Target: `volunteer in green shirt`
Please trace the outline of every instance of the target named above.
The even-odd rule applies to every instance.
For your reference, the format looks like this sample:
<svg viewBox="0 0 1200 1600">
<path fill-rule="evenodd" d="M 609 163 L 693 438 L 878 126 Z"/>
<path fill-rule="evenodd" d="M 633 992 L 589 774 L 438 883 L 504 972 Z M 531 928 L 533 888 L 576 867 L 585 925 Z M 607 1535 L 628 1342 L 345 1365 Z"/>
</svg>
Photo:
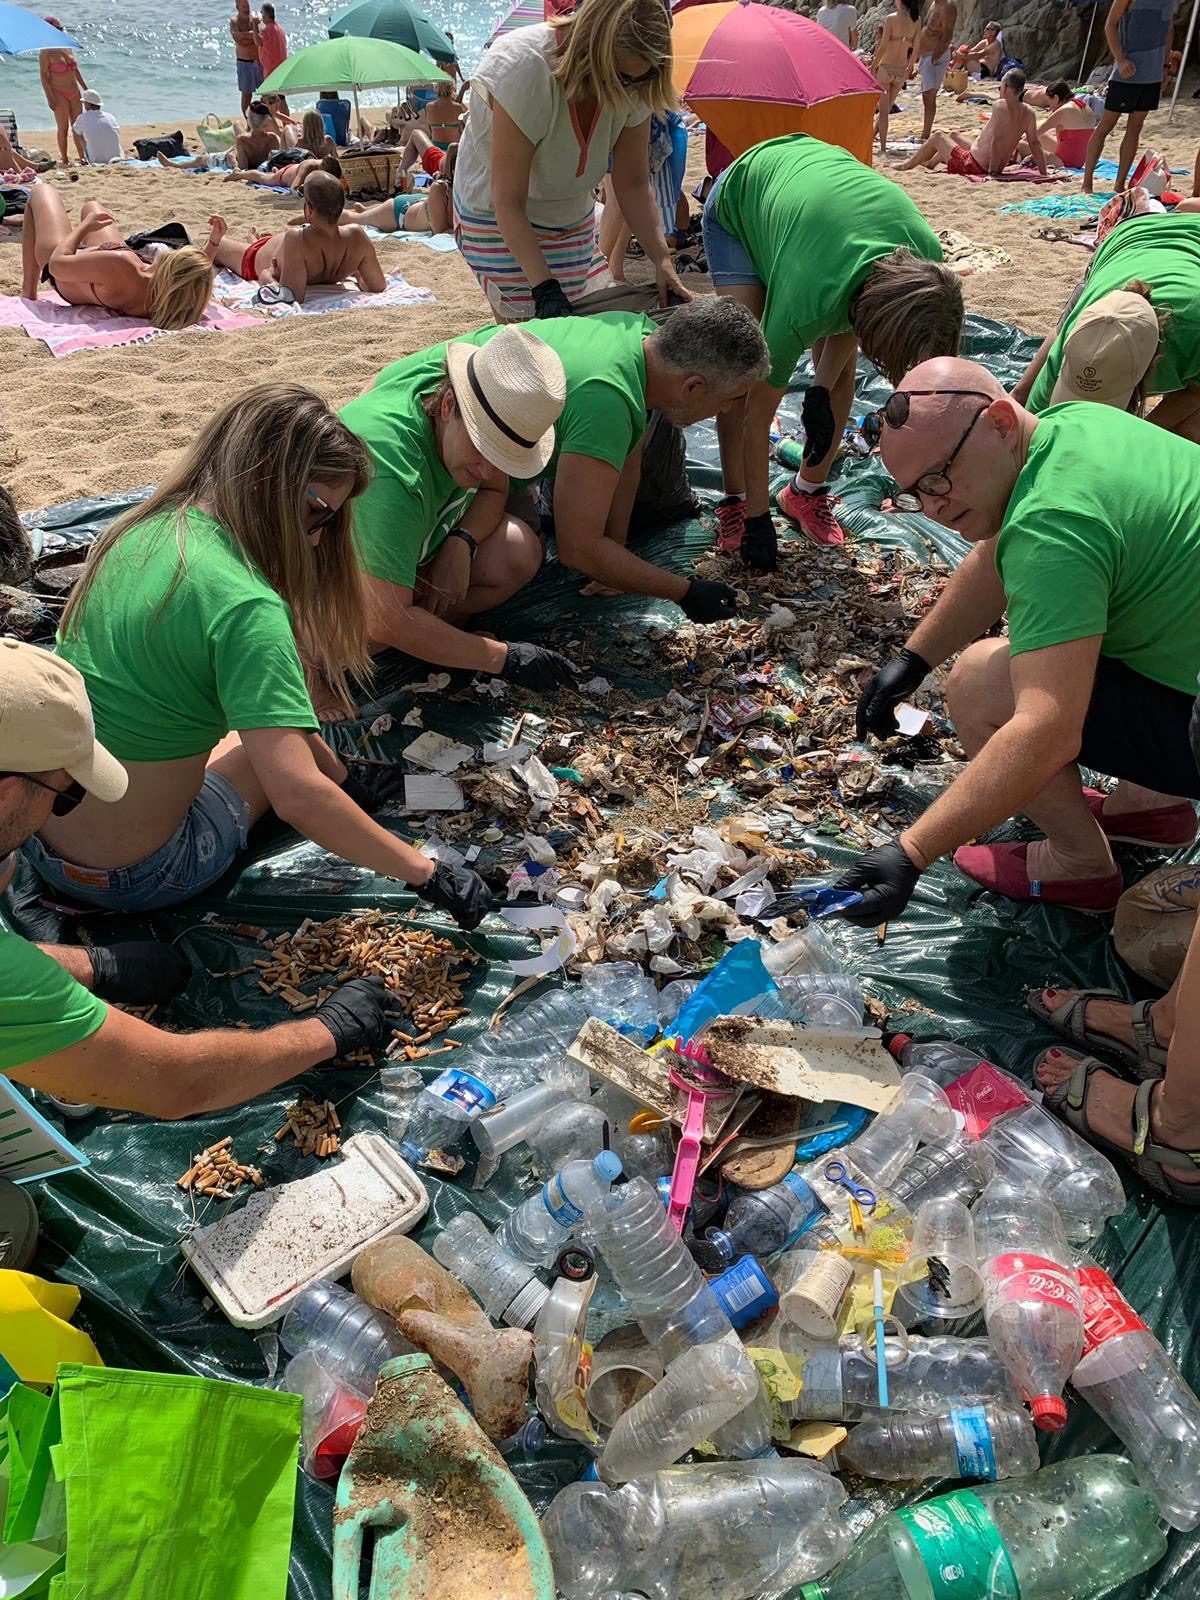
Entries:
<svg viewBox="0 0 1200 1600">
<path fill-rule="evenodd" d="M 342 986 L 307 1019 L 256 1033 L 235 1029 L 188 1034 L 165 1033 L 105 1003 L 164 1003 L 185 987 L 191 972 L 187 958 L 174 947 L 147 943 L 98 947 L 35 945 L 0 926 L 0 1072 L 57 1098 L 170 1118 L 188 1116 L 242 1102 L 348 1050 L 380 1043 L 386 1030 L 384 989 L 380 980 L 357 980 Z M 33 645 L 0 639 L 0 893 L 11 880 L 16 850 L 50 817 L 65 818 L 85 803 L 99 814 L 122 803 L 130 782 L 126 769 L 97 740 L 84 680 L 71 665 Z"/>
<path fill-rule="evenodd" d="M 814 372 L 803 402 L 805 453 L 802 469 L 777 497 L 779 509 L 822 545 L 844 541 L 827 483 L 853 403 L 858 349 L 893 383 L 921 360 L 957 351 L 963 320 L 961 280 L 944 265 L 937 237 L 908 195 L 891 180 L 840 148 L 801 134 L 759 143 L 728 167 L 709 193 L 702 218 L 706 254 L 715 287 L 760 315 L 770 354 L 770 372 L 741 406 L 717 422 L 725 496 L 718 508 L 720 548 L 741 551 L 748 567 L 773 571 L 777 557 L 769 494 L 771 422 L 802 356 L 811 346 Z"/>
<path fill-rule="evenodd" d="M 1070 300 L 1057 329 L 1043 344 L 1012 394 L 1036 414 L 1066 399 L 1089 399 L 1141 413 L 1147 396 L 1164 396 L 1148 417 L 1156 425 L 1200 443 L 1200 213 L 1132 217 L 1113 228 L 1096 251 L 1086 276 Z"/>
<path fill-rule="evenodd" d="M 937 666 L 961 650 L 946 689 L 947 708 L 970 760 L 964 772 L 897 840 L 864 854 L 841 882 L 866 894 L 851 920 L 873 925 L 902 913 L 922 871 L 948 851 L 964 874 L 1001 895 L 1097 912 L 1113 911 L 1124 887 L 1109 840 L 1173 847 L 1194 838 L 1200 780 L 1188 735 L 1200 668 L 1200 452 L 1194 444 L 1111 407 L 1073 403 L 1051 407 L 1040 419 L 1013 401 L 983 366 L 946 357 L 917 367 L 874 419 L 885 463 L 907 505 L 956 530 L 975 546 L 899 655 L 876 672 L 858 702 L 858 736 L 894 734 L 894 708 Z M 965 844 L 1017 813 L 1028 815 L 1045 837 L 1029 844 Z M 1108 796 L 1081 788 L 1077 762 L 1121 781 Z M 1006 614 L 1008 638 L 981 638 Z"/>
<path fill-rule="evenodd" d="M 351 774 L 320 737 L 305 670 L 350 707 L 345 675 L 368 676 L 366 611 L 352 544 L 352 500 L 366 484 L 368 465 L 362 446 L 317 395 L 296 386 L 271 384 L 250 390 L 216 414 L 168 480 L 144 504 L 112 525 L 97 541 L 61 621 L 59 648 L 87 682 L 99 736 L 130 773 L 127 794 L 108 807 L 87 799 L 68 816 L 51 816 L 25 850 L 42 876 L 62 894 L 109 909 L 147 910 L 177 904 L 213 884 L 246 847 L 249 827 L 270 810 L 331 853 L 414 887 L 419 896 L 473 928 L 490 909 L 491 894 L 475 872 L 430 861 L 380 826 L 368 815 L 398 787 L 399 769 L 364 767 Z"/>
<path fill-rule="evenodd" d="M 342 409 L 342 419 L 365 443 L 372 457 L 372 478 L 356 509 L 360 553 L 373 603 L 371 637 L 433 663 L 485 671 L 543 688 L 564 681 L 570 665 L 539 647 L 482 638 L 463 629 L 466 619 L 507 599 L 533 577 L 542 559 L 541 541 L 529 526 L 504 511 L 511 482 L 553 477 L 558 560 L 607 588 L 674 600 L 693 621 L 710 622 L 734 613 L 735 593 L 728 585 L 684 577 L 643 560 L 626 548 L 629 519 L 640 479 L 642 438 L 652 409 L 681 426 L 721 413 L 767 368 L 765 346 L 754 318 L 731 303 L 708 297 L 672 310 L 661 328 L 652 318 L 622 313 L 536 321 L 502 329 L 492 326 L 386 367 L 370 390 Z M 510 437 L 533 417 L 546 418 L 500 380 L 499 347 L 521 339 L 539 348 L 560 378 L 562 399 L 553 431 L 536 449 Z M 489 412 L 509 429 L 507 434 L 487 425 Z M 488 403 L 481 415 L 471 378 Z"/>
</svg>

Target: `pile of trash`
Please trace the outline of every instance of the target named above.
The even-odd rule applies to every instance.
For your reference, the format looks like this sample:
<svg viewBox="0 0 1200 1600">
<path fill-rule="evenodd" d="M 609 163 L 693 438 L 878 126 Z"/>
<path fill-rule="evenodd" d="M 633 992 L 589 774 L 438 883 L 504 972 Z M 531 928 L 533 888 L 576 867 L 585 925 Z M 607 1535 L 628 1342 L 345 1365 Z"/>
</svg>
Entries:
<svg viewBox="0 0 1200 1600">
<path fill-rule="evenodd" d="M 244 1218 L 269 1195 L 192 1236 L 188 1254 L 225 1311 L 246 1326 L 275 1327 L 287 1359 L 277 1383 L 303 1398 L 302 1465 L 315 1478 L 334 1481 L 334 1595 L 354 1595 L 363 1559 L 374 1562 L 373 1594 L 499 1595 L 537 1600 L 744 1600 L 799 1592 L 807 1600 L 1026 1600 L 1093 1597 L 1148 1570 L 1166 1550 L 1164 1529 L 1200 1526 L 1200 1401 L 1109 1277 L 1084 1251 L 1126 1203 L 1115 1169 L 1011 1076 L 955 1042 L 919 1042 L 863 1025 L 862 993 L 815 922 L 778 943 L 740 940 L 704 979 L 656 986 L 637 965 L 604 963 L 514 1010 L 434 1081 L 398 1095 L 393 1126 L 400 1152 L 377 1135 L 346 1141 L 381 1145 L 360 1248 L 346 1230 L 285 1267 L 303 1280 L 281 1297 L 268 1281 L 231 1310 L 219 1237 L 243 1220 L 225 1255 L 244 1262 Z M 555 1437 L 581 1448 L 590 1461 L 537 1518 L 505 1464 L 553 1448 Z M 1130 1456 L 1091 1455 L 1040 1467 L 1039 1443 L 1064 1425 L 1069 1402 L 1090 1405 Z M 425 1250 L 407 1235 L 425 1207 L 417 1172 L 458 1154 L 460 1203 Z M 524 1197 L 509 1209 L 489 1189 L 500 1168 L 507 1192 L 518 1179 Z M 913 1483 L 961 1485 L 911 1506 Z M 492 1229 L 472 1206 L 473 1191 L 504 1219 Z M 330 1177 L 330 1169 L 273 1191 L 277 1199 Z M 860 1534 L 862 1497 L 870 1495 L 874 1524 Z"/>
</svg>

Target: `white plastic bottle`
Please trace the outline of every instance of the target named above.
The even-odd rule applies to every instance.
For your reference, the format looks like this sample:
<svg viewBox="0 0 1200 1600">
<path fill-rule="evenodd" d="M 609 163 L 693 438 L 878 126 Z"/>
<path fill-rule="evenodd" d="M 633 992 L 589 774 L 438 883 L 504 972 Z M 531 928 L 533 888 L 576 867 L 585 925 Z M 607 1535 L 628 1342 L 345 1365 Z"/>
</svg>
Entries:
<svg viewBox="0 0 1200 1600">
<path fill-rule="evenodd" d="M 581 970 L 581 995 L 588 1015 L 601 1020 L 643 1045 L 653 1040 L 659 1030 L 659 999 L 653 980 L 638 966 L 632 963 L 594 963 Z"/>
<path fill-rule="evenodd" d="M 1027 1183 L 1013 1183 L 999 1176 L 986 1187 L 973 1209 L 976 1249 L 986 1291 L 985 1318 L 989 1341 L 1006 1364 L 1030 1406 L 1035 1425 L 1050 1432 L 1062 1427 L 1068 1416 L 1062 1390 L 1079 1360 L 1083 1345 L 1083 1322 L 1078 1280 L 1061 1221 L 1043 1191 Z"/>
<path fill-rule="evenodd" d="M 489 1232 L 482 1220 L 474 1212 L 463 1212 L 451 1220 L 433 1242 L 432 1253 L 436 1260 L 462 1282 L 480 1301 L 489 1317 L 515 1328 L 527 1328 L 533 1325 L 549 1292 L 528 1266 L 514 1259 Z"/>
<path fill-rule="evenodd" d="M 942 1146 L 928 1146 L 920 1150 L 907 1161 L 887 1184 L 888 1192 L 914 1213 L 923 1202 L 935 1199 L 957 1199 L 967 1205 L 971 1205 L 996 1172 L 995 1162 L 987 1146 L 961 1135 Z"/>
<path fill-rule="evenodd" d="M 837 1451 L 839 1469 L 847 1469 L 865 1477 L 893 1481 L 942 1477 L 993 1480 L 1025 1475 L 1036 1471 L 1040 1463 L 1035 1431 L 1026 1410 L 1014 1403 L 993 1402 L 987 1405 L 952 1407 L 935 1418 L 886 1414 L 857 1424 Z"/>
<path fill-rule="evenodd" d="M 534 1266 L 550 1266 L 583 1220 L 585 1213 L 595 1208 L 622 1171 L 620 1160 L 613 1151 L 603 1151 L 591 1161 L 572 1161 L 547 1181 L 540 1191 L 530 1196 L 497 1229 L 496 1239 L 501 1247 L 519 1260 Z"/>
<path fill-rule="evenodd" d="M 603 1481 L 616 1484 L 646 1476 L 671 1465 L 734 1418 L 756 1399 L 759 1379 L 755 1367 L 739 1346 L 725 1343 L 700 1345 L 685 1351 L 667 1366 L 663 1379 L 617 1421 L 596 1466 Z"/>
</svg>

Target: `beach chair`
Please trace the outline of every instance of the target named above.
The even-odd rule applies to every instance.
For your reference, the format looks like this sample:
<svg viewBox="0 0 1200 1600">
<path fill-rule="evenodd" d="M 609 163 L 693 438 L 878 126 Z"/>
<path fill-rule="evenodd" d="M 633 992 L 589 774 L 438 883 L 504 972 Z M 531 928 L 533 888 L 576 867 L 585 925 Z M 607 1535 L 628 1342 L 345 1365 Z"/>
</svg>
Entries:
<svg viewBox="0 0 1200 1600">
<path fill-rule="evenodd" d="M 19 152 L 23 148 L 19 141 L 17 122 L 15 113 L 12 109 L 0 108 L 0 126 L 7 135 L 14 149 Z"/>
</svg>

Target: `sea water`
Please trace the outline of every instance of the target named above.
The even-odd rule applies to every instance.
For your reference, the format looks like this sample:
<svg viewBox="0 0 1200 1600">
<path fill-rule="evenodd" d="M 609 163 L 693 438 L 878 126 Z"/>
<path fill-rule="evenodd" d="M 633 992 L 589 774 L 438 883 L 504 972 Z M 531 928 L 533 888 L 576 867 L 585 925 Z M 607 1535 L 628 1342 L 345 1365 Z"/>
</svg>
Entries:
<svg viewBox="0 0 1200 1600">
<path fill-rule="evenodd" d="M 212 111 L 224 117 L 239 114 L 234 46 L 228 31 L 234 0 L 192 0 L 185 6 L 165 0 L 60 0 L 52 11 L 81 46 L 77 53 L 86 82 L 101 93 L 106 109 L 124 125 L 194 121 Z M 423 9 L 436 26 L 453 33 L 464 71 L 469 75 L 479 61 L 486 38 L 512 7 L 506 0 L 431 0 Z M 0 59 L 0 106 L 14 109 L 20 131 L 53 128 L 53 118 L 41 89 L 37 55 Z M 309 0 L 276 0 L 277 19 L 287 35 L 290 53 L 328 36 L 328 20 L 345 6 L 328 6 Z M 360 95 L 361 104 L 386 105 L 396 98 L 388 90 L 373 90 Z M 289 103 L 303 107 L 316 96 L 289 97 Z"/>
</svg>

